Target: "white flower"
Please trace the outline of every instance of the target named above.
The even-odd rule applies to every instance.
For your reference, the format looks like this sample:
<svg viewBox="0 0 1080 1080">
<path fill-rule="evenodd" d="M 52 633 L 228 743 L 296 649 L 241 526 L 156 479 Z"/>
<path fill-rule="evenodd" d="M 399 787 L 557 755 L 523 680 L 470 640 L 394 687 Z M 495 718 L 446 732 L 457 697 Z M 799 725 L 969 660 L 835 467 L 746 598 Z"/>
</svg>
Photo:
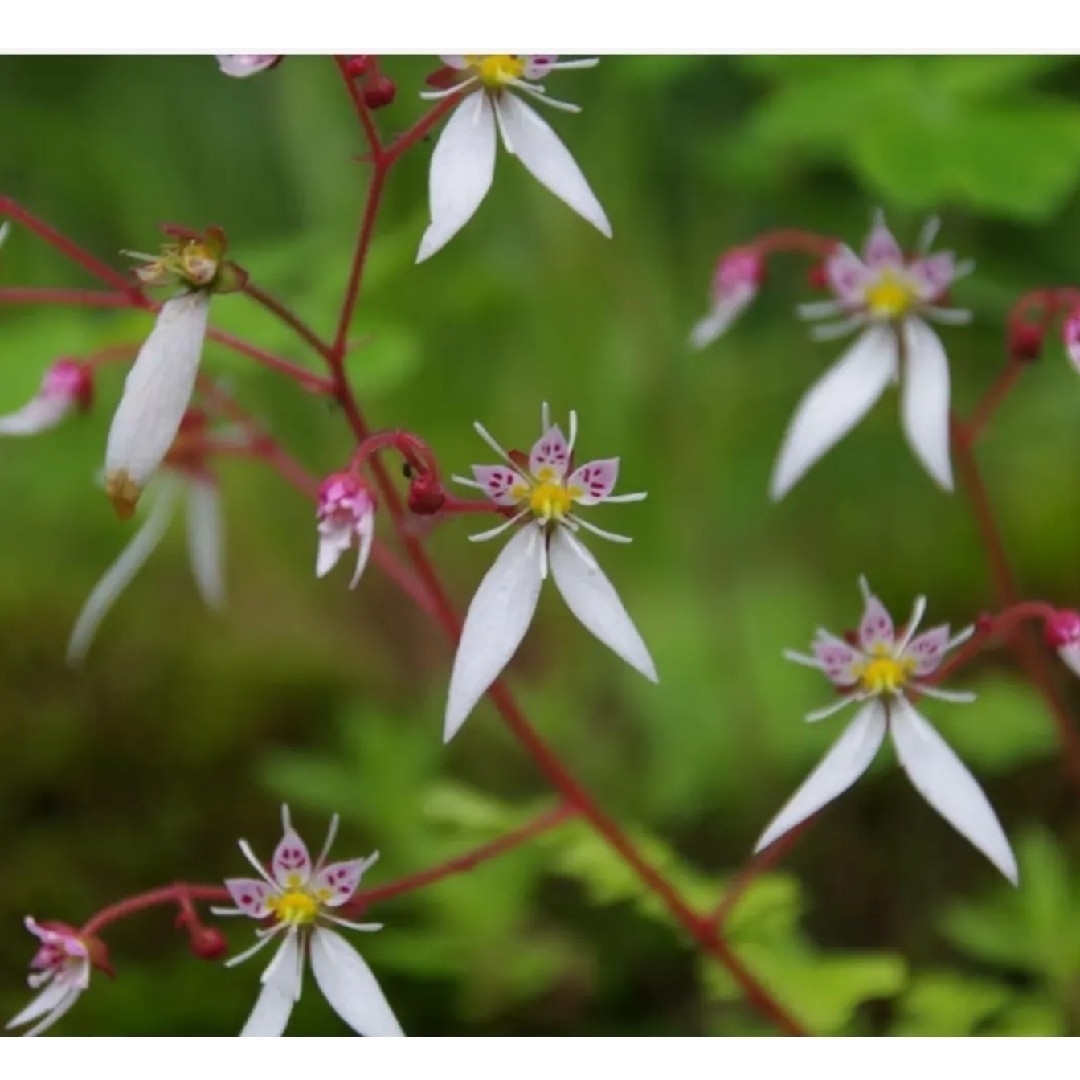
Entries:
<svg viewBox="0 0 1080 1080">
<path fill-rule="evenodd" d="M 690 339 L 691 346 L 698 349 L 704 348 L 725 332 L 728 328 L 752 302 L 758 293 L 764 274 L 764 262 L 758 253 L 750 249 L 734 249 L 724 254 L 719 260 L 714 273 L 712 284 L 712 303 L 709 311 L 692 329 Z"/>
<path fill-rule="evenodd" d="M 506 522 L 471 539 L 488 539 L 528 519 L 504 548 L 483 579 L 468 609 L 453 666 L 444 723 L 444 740 L 449 741 L 515 653 L 533 617 L 548 569 L 572 613 L 593 635 L 651 681 L 658 681 L 654 663 L 614 588 L 577 535 L 582 528 L 611 541 L 628 542 L 630 538 L 602 530 L 579 517 L 572 507 L 643 500 L 646 493 L 612 495 L 618 474 L 619 458 L 596 460 L 571 470 L 577 423 L 576 413 L 571 412 L 569 441 L 551 421 L 546 403 L 542 410 L 542 433 L 527 459 L 507 453 L 478 422 L 475 429 L 506 464 L 472 467 L 475 479 L 454 478 L 458 482 L 483 490 L 496 505 L 517 510 Z"/>
<path fill-rule="evenodd" d="M 175 513 L 179 500 L 186 496 L 188 549 L 192 571 L 200 594 L 207 605 L 215 610 L 223 606 L 225 597 L 223 569 L 224 553 L 223 527 L 218 486 L 209 476 L 186 473 L 161 477 L 153 504 L 143 525 L 95 586 L 78 617 L 68 642 L 67 655 L 69 663 L 78 663 L 83 660 L 103 619 L 117 599 L 159 544 Z"/>
<path fill-rule="evenodd" d="M 36 395 L 18 410 L 0 417 L 0 435 L 23 436 L 42 433 L 56 426 L 73 411 L 88 409 L 92 396 L 92 377 L 90 369 L 86 364 L 70 359 L 60 359 L 49 368 Z"/>
<path fill-rule="evenodd" d="M 39 991 L 36 997 L 5 1026 L 9 1029 L 38 1021 L 31 1029 L 23 1033 L 26 1037 L 39 1035 L 63 1016 L 89 986 L 91 963 L 89 947 L 73 931 L 65 927 L 40 925 L 29 915 L 25 920 L 26 927 L 41 943 L 31 962 L 31 974 L 27 977 L 30 987 Z"/>
<path fill-rule="evenodd" d="M 207 325 L 210 294 L 197 289 L 177 296 L 163 303 L 154 326 L 126 378 L 123 395 L 112 420 L 106 450 L 106 490 L 120 517 L 128 517 L 133 513 L 141 492 L 162 462 L 173 443 L 193 393 Z"/>
<path fill-rule="evenodd" d="M 442 132 L 432 156 L 429 189 L 432 222 L 421 241 L 416 262 L 424 261 L 440 249 L 471 219 L 490 187 L 494 176 L 496 145 L 499 134 L 508 153 L 516 156 L 535 178 L 609 238 L 612 232 L 607 217 L 569 151 L 546 122 L 510 90 L 514 90 L 550 106 L 571 112 L 579 112 L 579 107 L 549 98 L 540 82 L 551 70 L 592 67 L 599 62 L 595 59 L 556 62 L 556 56 L 494 55 L 482 56 L 442 56 L 443 63 L 465 74 L 465 79 L 447 90 L 424 93 L 424 97 L 437 98 L 469 89 L 470 93 L 457 107 Z"/>
<path fill-rule="evenodd" d="M 947 323 L 968 322 L 971 313 L 939 306 L 952 282 L 970 271 L 972 263 L 957 264 L 952 253 L 926 254 L 937 228 L 936 219 L 927 223 L 920 238 L 917 256 L 907 261 L 879 212 L 860 258 L 849 248 L 841 245 L 825 262 L 825 273 L 836 299 L 802 306 L 799 313 L 808 318 L 842 315 L 841 321 L 817 328 L 813 336 L 825 340 L 867 327 L 842 357 L 804 396 L 787 430 L 771 481 L 771 497 L 779 500 L 819 458 L 857 424 L 891 383 L 902 382 L 901 419 L 911 448 L 933 479 L 949 491 L 953 485 L 949 445 L 950 380 L 947 356 L 941 342 L 922 315 Z"/>
<path fill-rule="evenodd" d="M 319 537 L 316 564 L 316 575 L 321 578 L 334 567 L 344 553 L 356 542 L 358 549 L 358 560 L 349 588 L 356 586 L 367 563 L 374 538 L 375 518 L 375 501 L 368 488 L 359 478 L 348 472 L 330 474 L 320 485 L 317 497 L 317 526 Z"/>
<path fill-rule="evenodd" d="M 381 930 L 378 924 L 356 924 L 331 913 L 352 899 L 364 871 L 376 861 L 377 853 L 368 858 L 324 864 L 339 823 L 335 814 L 318 861 L 313 864 L 306 845 L 292 827 L 287 807 L 282 808 L 284 834 L 273 854 L 269 871 L 257 860 L 246 841 L 240 841 L 241 851 L 258 873 L 260 879 L 232 879 L 225 882 L 237 908 L 213 910 L 220 915 L 245 915 L 270 925 L 256 931 L 257 945 L 226 962 L 228 967 L 239 964 L 276 939 L 282 944 L 261 978 L 263 989 L 240 1036 L 281 1037 L 294 1004 L 300 997 L 305 953 L 309 953 L 316 983 L 335 1012 L 357 1033 L 368 1036 L 404 1036 L 403 1032 L 367 963 L 328 923 L 360 931 Z"/>
<path fill-rule="evenodd" d="M 841 696 L 839 700 L 806 716 L 807 721 L 818 721 L 854 702 L 861 705 L 857 715 L 818 766 L 764 832 L 754 851 L 763 849 L 851 786 L 866 770 L 889 732 L 901 763 L 912 782 L 929 804 L 988 858 L 1014 885 L 1018 879 L 1016 861 L 998 820 L 977 782 L 951 749 L 907 699 L 908 692 L 954 702 L 971 702 L 973 694 L 940 690 L 924 681 L 938 668 L 947 651 L 971 636 L 973 626 L 953 636 L 946 624 L 914 636 L 926 606 L 924 597 L 917 599 L 910 622 L 897 639 L 891 618 L 879 599 L 871 594 L 864 578 L 859 580 L 866 604 L 854 646 L 820 628 L 812 645 L 813 657 L 786 651 L 787 659 L 822 670 Z"/>
<path fill-rule="evenodd" d="M 215 56 L 222 73 L 232 77 L 243 78 L 256 74 L 275 65 L 282 59 L 281 55 L 228 54 Z"/>
</svg>

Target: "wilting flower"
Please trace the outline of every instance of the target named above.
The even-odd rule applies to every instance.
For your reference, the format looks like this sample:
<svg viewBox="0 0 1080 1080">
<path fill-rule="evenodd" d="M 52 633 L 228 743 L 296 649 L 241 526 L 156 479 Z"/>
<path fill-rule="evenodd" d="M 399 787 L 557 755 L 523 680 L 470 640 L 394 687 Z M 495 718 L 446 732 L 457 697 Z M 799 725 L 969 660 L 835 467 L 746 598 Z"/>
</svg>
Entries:
<svg viewBox="0 0 1080 1080">
<path fill-rule="evenodd" d="M 761 850 L 846 790 L 869 767 L 888 731 L 901 763 L 912 782 L 931 806 L 985 855 L 1015 885 L 1018 871 L 1011 848 L 987 799 L 973 776 L 909 700 L 909 693 L 956 702 L 973 701 L 973 694 L 945 691 L 925 682 L 938 668 L 947 652 L 972 634 L 973 626 L 953 635 L 945 624 L 915 636 L 925 608 L 925 598 L 917 598 L 911 620 L 898 637 L 891 618 L 879 599 L 870 593 L 865 579 L 859 579 L 866 607 L 853 645 L 819 628 L 809 656 L 789 651 L 786 658 L 822 671 L 841 696 L 839 700 L 806 716 L 807 721 L 818 721 L 855 702 L 860 705 L 857 715 L 811 775 L 768 827 L 754 850 Z"/>
<path fill-rule="evenodd" d="M 551 70 L 592 67 L 599 62 L 595 58 L 558 62 L 556 56 L 495 55 L 441 56 L 446 65 L 462 73 L 465 78 L 448 89 L 423 93 L 424 97 L 435 98 L 468 91 L 468 96 L 458 105 L 445 127 L 432 155 L 429 190 L 432 221 L 421 241 L 417 261 L 423 261 L 440 249 L 470 220 L 490 188 L 494 175 L 496 147 L 499 134 L 508 153 L 516 156 L 536 179 L 609 238 L 612 230 L 606 216 L 575 161 L 551 127 L 512 90 L 564 111 L 577 112 L 579 107 L 549 98 L 541 82 Z"/>
<path fill-rule="evenodd" d="M 1047 644 L 1056 651 L 1061 659 L 1076 675 L 1080 676 L 1080 613 L 1069 610 L 1058 611 L 1044 622 L 1044 634 Z"/>
<path fill-rule="evenodd" d="M 145 486 L 162 463 L 175 438 L 192 396 L 207 327 L 210 295 L 200 290 L 184 293 L 165 302 L 150 333 L 127 376 L 122 397 L 111 424 L 106 449 L 106 490 L 120 517 L 130 517 Z"/>
<path fill-rule="evenodd" d="M 352 473 L 338 472 L 327 477 L 319 487 L 317 498 L 317 526 L 319 537 L 316 565 L 316 575 L 321 578 L 334 567 L 344 553 L 355 543 L 358 548 L 358 560 L 349 588 L 356 586 L 367 563 L 374 537 L 375 515 L 375 500 L 366 485 Z"/>
<path fill-rule="evenodd" d="M 260 879 L 231 879 L 224 882 L 237 908 L 213 909 L 218 915 L 246 915 L 268 925 L 256 931 L 257 944 L 227 962 L 227 967 L 239 964 L 276 939 L 282 944 L 261 978 L 263 989 L 240 1036 L 282 1036 L 294 1005 L 300 996 L 305 955 L 309 954 L 316 983 L 335 1012 L 358 1034 L 370 1036 L 400 1036 L 404 1034 L 367 963 L 328 923 L 364 932 L 381 929 L 380 924 L 357 924 L 332 913 L 352 899 L 364 872 L 379 856 L 328 864 L 324 863 L 337 831 L 338 817 L 334 816 L 321 854 L 314 864 L 304 843 L 291 824 L 287 807 L 282 808 L 284 835 L 275 850 L 268 870 L 258 861 L 246 841 L 240 841 L 241 851 L 257 872 Z"/>
<path fill-rule="evenodd" d="M 49 368 L 36 395 L 21 408 L 0 418 L 0 434 L 20 436 L 41 433 L 56 426 L 74 410 L 83 411 L 89 407 L 93 390 L 91 369 L 85 364 L 72 359 L 60 359 Z"/>
<path fill-rule="evenodd" d="M 816 328 L 814 336 L 824 341 L 866 327 L 844 355 L 804 396 L 787 430 L 771 482 L 771 496 L 779 500 L 821 456 L 851 430 L 892 383 L 901 382 L 901 420 L 910 445 L 932 478 L 949 491 L 953 485 L 949 444 L 950 375 L 945 349 L 923 316 L 945 323 L 967 323 L 971 313 L 941 306 L 953 281 L 971 270 L 971 262 L 957 263 L 952 253 L 926 254 L 939 224 L 931 219 L 922 231 L 915 258 L 906 259 L 879 212 L 860 258 L 847 246 L 841 246 L 825 261 L 825 275 L 836 299 L 802 306 L 799 313 L 808 318 L 841 315 L 840 321 Z"/>
<path fill-rule="evenodd" d="M 453 667 L 444 724 L 444 738 L 448 742 L 460 728 L 474 706 L 514 655 L 534 615 L 542 583 L 549 571 L 571 611 L 592 634 L 650 680 L 657 681 L 656 670 L 647 649 L 614 588 L 577 535 L 583 529 L 615 542 L 629 542 L 630 538 L 605 531 L 582 519 L 573 508 L 643 500 L 646 493 L 612 495 L 619 469 L 619 458 L 595 460 L 573 469 L 573 451 L 577 428 L 577 414 L 571 411 L 569 439 L 551 421 L 546 403 L 542 410 L 542 431 L 529 456 L 505 451 L 478 422 L 475 429 L 506 464 L 472 467 L 474 479 L 454 478 L 458 482 L 482 490 L 495 505 L 516 510 L 507 522 L 471 538 L 484 541 L 525 521 L 485 575 L 468 609 Z"/>
<path fill-rule="evenodd" d="M 216 58 L 221 72 L 231 77 L 242 78 L 251 76 L 276 65 L 282 59 L 282 55 L 237 55 L 217 55 Z"/>
<path fill-rule="evenodd" d="M 28 981 L 31 988 L 39 991 L 36 997 L 5 1026 L 9 1029 L 38 1021 L 31 1029 L 22 1034 L 36 1037 L 61 1018 L 74 1004 L 83 991 L 88 988 L 91 970 L 91 948 L 72 929 L 55 924 L 41 925 L 28 915 L 25 920 L 26 928 L 39 940 L 40 945 L 30 964 L 31 970 Z"/>
<path fill-rule="evenodd" d="M 103 619 L 160 542 L 181 500 L 186 502 L 188 547 L 191 566 L 197 587 L 205 603 L 215 610 L 224 605 L 223 549 L 224 545 L 222 515 L 217 484 L 211 477 L 185 471 L 163 476 L 158 480 L 156 497 L 143 525 L 96 585 L 79 615 L 68 643 L 67 654 L 69 663 L 78 663 L 84 658 Z"/>
<path fill-rule="evenodd" d="M 749 249 L 735 249 L 724 254 L 717 264 L 712 283 L 712 301 L 710 311 L 693 328 L 690 338 L 692 346 L 698 349 L 704 348 L 726 331 L 735 320 L 752 302 L 758 293 L 764 274 L 764 263 L 760 255 Z"/>
</svg>

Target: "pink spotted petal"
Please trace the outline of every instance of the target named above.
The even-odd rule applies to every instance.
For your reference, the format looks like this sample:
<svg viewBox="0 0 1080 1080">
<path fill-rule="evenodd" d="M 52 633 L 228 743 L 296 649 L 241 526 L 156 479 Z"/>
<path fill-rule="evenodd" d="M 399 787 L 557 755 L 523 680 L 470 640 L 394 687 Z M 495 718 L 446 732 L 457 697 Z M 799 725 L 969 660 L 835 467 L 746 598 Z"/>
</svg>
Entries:
<svg viewBox="0 0 1080 1080">
<path fill-rule="evenodd" d="M 874 223 L 865 243 L 863 259 L 867 267 L 877 270 L 886 267 L 900 267 L 903 263 L 903 254 L 895 238 L 885 224 L 883 215 L 879 213 L 875 217 Z"/>
<path fill-rule="evenodd" d="M 573 472 L 566 483 L 570 490 L 579 489 L 583 494 L 575 495 L 576 501 L 585 506 L 594 505 L 604 500 L 612 493 L 617 480 L 619 465 L 619 458 L 610 458 L 585 463 Z"/>
<path fill-rule="evenodd" d="M 561 479 L 565 476 L 569 463 L 570 452 L 568 443 L 560 428 L 556 425 L 548 429 L 532 448 L 529 459 L 529 470 L 534 477 L 543 478 Z"/>
<path fill-rule="evenodd" d="M 326 866 L 314 876 L 311 884 L 316 894 L 326 906 L 337 907 L 347 902 L 355 892 L 359 885 L 364 871 L 369 864 L 368 860 L 358 859 L 332 863 Z"/>
<path fill-rule="evenodd" d="M 556 53 L 552 55 L 534 55 L 521 57 L 526 62 L 522 73 L 527 80 L 538 80 L 544 78 L 551 70 L 558 57 Z"/>
<path fill-rule="evenodd" d="M 904 651 L 905 657 L 915 661 L 915 674 L 922 677 L 933 672 L 938 668 L 950 641 L 950 631 L 948 625 L 942 625 L 927 631 L 913 639 Z"/>
<path fill-rule="evenodd" d="M 956 276 L 955 256 L 950 252 L 947 252 L 914 260 L 908 268 L 908 272 L 916 284 L 919 298 L 926 303 L 931 303 L 939 299 L 952 283 Z"/>
<path fill-rule="evenodd" d="M 815 657 L 820 662 L 823 672 L 833 684 L 844 687 L 850 686 L 857 681 L 856 667 L 862 659 L 859 652 L 846 644 L 832 641 L 815 641 L 812 646 Z"/>
<path fill-rule="evenodd" d="M 861 259 L 848 246 L 840 246 L 834 253 L 827 257 L 824 263 L 824 269 L 827 281 L 834 294 L 845 304 L 855 306 L 862 302 L 864 290 L 869 274 Z"/>
<path fill-rule="evenodd" d="M 486 495 L 497 505 L 506 506 L 514 505 L 521 499 L 521 493 L 514 494 L 512 489 L 523 484 L 522 477 L 512 469 L 505 466 L 474 466 L 471 469 L 476 480 L 483 488 Z"/>
<path fill-rule="evenodd" d="M 294 829 L 288 828 L 275 850 L 271 863 L 274 878 L 282 888 L 292 888 L 304 884 L 309 880 L 312 870 L 312 862 L 306 845 Z"/>
<path fill-rule="evenodd" d="M 892 646 L 894 639 L 894 629 L 891 617 L 879 599 L 868 592 L 866 599 L 866 605 L 858 631 L 859 642 L 864 651 L 868 651 L 876 645 Z"/>
<path fill-rule="evenodd" d="M 270 913 L 268 902 L 274 891 L 267 883 L 257 879 L 226 879 L 225 885 L 238 909 L 244 914 L 252 918 L 259 919 L 267 917 Z"/>
</svg>

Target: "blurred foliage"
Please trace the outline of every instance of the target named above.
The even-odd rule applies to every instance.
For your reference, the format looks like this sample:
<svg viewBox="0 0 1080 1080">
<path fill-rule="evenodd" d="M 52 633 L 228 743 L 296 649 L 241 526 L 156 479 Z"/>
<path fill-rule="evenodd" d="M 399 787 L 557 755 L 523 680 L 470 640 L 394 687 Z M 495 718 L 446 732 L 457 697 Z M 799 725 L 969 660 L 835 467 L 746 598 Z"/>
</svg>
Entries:
<svg viewBox="0 0 1080 1080">
<path fill-rule="evenodd" d="M 371 259 L 348 368 L 375 424 L 410 428 L 434 446 L 449 474 L 486 455 L 470 426 L 478 418 L 504 443 L 530 445 L 543 401 L 580 412 L 583 455 L 621 455 L 625 489 L 650 491 L 647 503 L 612 509 L 600 523 L 636 537 L 601 553 L 662 672 L 655 689 L 593 642 L 554 595 L 547 595 L 511 676 L 540 731 L 698 907 L 711 909 L 740 868 L 761 828 L 836 735 L 836 721 L 804 726 L 799 717 L 825 700 L 826 682 L 781 660 L 782 647 L 804 647 L 817 625 L 848 626 L 858 617 L 857 575 L 865 572 L 895 614 L 925 592 L 931 619 L 962 625 L 991 603 L 987 572 L 964 501 L 934 489 L 904 446 L 891 396 L 776 507 L 765 498 L 768 473 L 791 408 L 839 346 L 812 343 L 790 312 L 810 289 L 781 265 L 747 317 L 702 356 L 685 348 L 717 254 L 772 226 L 796 225 L 858 241 L 878 204 L 906 244 L 929 212 L 943 215 L 942 242 L 979 264 L 954 297 L 976 313 L 973 327 L 946 331 L 958 409 L 968 410 L 1001 364 L 1003 313 L 1021 290 L 1074 277 L 1080 178 L 1080 63 L 1071 57 L 608 57 L 596 71 L 559 73 L 551 91 L 585 110 L 553 119 L 613 220 L 616 239 L 607 243 L 502 153 L 492 191 L 468 227 L 428 264 L 411 265 L 425 222 L 428 139 L 395 170 Z M 450 656 L 441 636 L 373 572 L 350 594 L 344 569 L 316 582 L 312 510 L 276 477 L 245 462 L 221 463 L 228 510 L 231 602 L 221 617 L 200 608 L 176 527 L 108 618 L 83 670 L 63 667 L 64 640 L 83 599 L 128 536 L 93 482 L 122 371 L 103 372 L 97 409 L 46 438 L 6 442 L 0 461 L 9 535 L 0 583 L 2 768 L 0 1016 L 20 1008 L 30 944 L 22 914 L 77 922 L 118 897 L 174 879 L 213 881 L 243 871 L 238 836 L 269 852 L 282 798 L 312 845 L 332 812 L 343 814 L 339 853 L 382 852 L 367 881 L 377 885 L 468 849 L 536 813 L 551 795 L 485 704 L 448 750 L 438 737 Z M 975 706 L 926 705 L 929 716 L 978 775 L 1018 848 L 1022 886 L 1016 893 L 924 804 L 888 754 L 741 898 L 727 926 L 735 949 L 813 1031 L 900 1034 L 1080 1033 L 1077 818 L 1040 700 L 997 651 L 957 680 L 980 694 Z M 159 221 L 225 225 L 234 257 L 317 328 L 333 326 L 363 196 L 362 143 L 332 63 L 299 57 L 247 82 L 220 77 L 212 58 L 0 58 L 0 187 L 118 267 L 120 250 L 153 247 Z M 361 943 L 408 1032 L 420 1034 L 764 1034 L 725 973 L 703 960 L 606 846 L 571 822 L 500 859 L 377 909 L 386 928 Z M 1080 455 L 1070 449 L 1080 388 L 1055 344 L 1013 394 L 979 453 L 1025 593 L 1076 606 L 1080 596 Z M 234 1034 L 255 1000 L 259 960 L 229 971 L 190 958 L 164 910 L 120 924 L 108 937 L 119 978 L 96 983 L 60 1028 L 68 1034 Z M 27 400 L 51 359 L 142 339 L 149 322 L 130 312 L 0 309 L 5 375 L 0 412 Z M 317 475 L 341 466 L 352 448 L 341 416 L 276 376 L 211 344 L 204 362 Z M 0 284 L 85 285 L 85 275 L 19 228 L 0 254 Z M 454 522 L 431 533 L 429 550 L 463 604 L 495 552 Z M 240 296 L 215 300 L 215 323 L 316 368 L 292 334 Z M 413 122 L 428 59 L 387 58 L 399 95 L 378 120 L 388 134 Z M 323 1001 L 306 994 L 289 1033 L 342 1033 Z M 250 941 L 250 927 L 228 926 L 235 949 Z M 1079 707 L 1078 687 L 1059 671 L 1061 690 Z"/>
</svg>

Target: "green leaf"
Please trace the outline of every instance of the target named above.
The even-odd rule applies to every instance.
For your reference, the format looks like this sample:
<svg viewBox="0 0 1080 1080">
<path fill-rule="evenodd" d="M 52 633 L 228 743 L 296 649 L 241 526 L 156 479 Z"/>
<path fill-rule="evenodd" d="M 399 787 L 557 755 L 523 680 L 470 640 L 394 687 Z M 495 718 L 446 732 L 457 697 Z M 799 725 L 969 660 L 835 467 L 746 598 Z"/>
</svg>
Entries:
<svg viewBox="0 0 1080 1080">
<path fill-rule="evenodd" d="M 893 1032 L 897 1036 L 952 1036 L 973 1034 L 978 1025 L 1001 1010 L 1013 997 L 1013 991 L 992 980 L 981 980 L 949 971 L 920 973 L 914 976 L 898 1007 L 899 1014 Z"/>
</svg>

